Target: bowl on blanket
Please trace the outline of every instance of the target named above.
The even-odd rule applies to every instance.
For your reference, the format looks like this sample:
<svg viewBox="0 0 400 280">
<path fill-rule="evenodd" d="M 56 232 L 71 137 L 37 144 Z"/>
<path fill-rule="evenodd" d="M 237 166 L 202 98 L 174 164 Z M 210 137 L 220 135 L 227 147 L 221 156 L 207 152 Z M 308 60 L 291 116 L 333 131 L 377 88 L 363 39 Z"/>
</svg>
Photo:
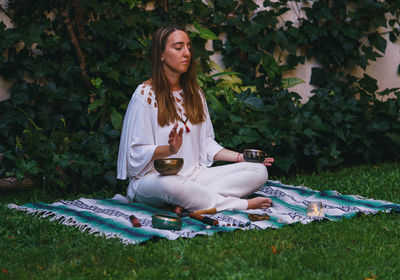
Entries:
<svg viewBox="0 0 400 280">
<path fill-rule="evenodd" d="M 245 149 L 243 153 L 243 157 L 245 161 L 250 162 L 255 162 L 260 163 L 264 161 L 266 156 L 266 153 L 263 151 L 255 149 Z"/>
<path fill-rule="evenodd" d="M 154 228 L 170 230 L 181 230 L 182 222 L 181 217 L 180 219 L 177 215 L 167 214 L 162 214 L 158 213 L 160 214 L 154 214 L 152 217 L 152 225 Z"/>
<path fill-rule="evenodd" d="M 163 159 L 156 159 L 154 162 L 154 168 L 162 175 L 175 175 L 182 169 L 184 161 L 183 158 L 165 158 Z"/>
</svg>

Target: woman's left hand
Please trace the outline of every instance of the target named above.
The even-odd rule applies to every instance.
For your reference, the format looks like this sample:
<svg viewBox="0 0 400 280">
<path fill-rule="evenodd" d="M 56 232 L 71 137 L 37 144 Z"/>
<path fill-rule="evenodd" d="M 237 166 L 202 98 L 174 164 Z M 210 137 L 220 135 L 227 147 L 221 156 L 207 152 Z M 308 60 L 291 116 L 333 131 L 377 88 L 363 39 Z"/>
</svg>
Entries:
<svg viewBox="0 0 400 280">
<path fill-rule="evenodd" d="M 266 166 L 271 166 L 274 161 L 274 158 L 270 157 L 266 157 L 264 161 L 262 163 Z"/>
<path fill-rule="evenodd" d="M 262 163 L 263 164 L 266 166 L 272 166 L 273 161 L 274 163 L 274 158 L 270 157 L 266 157 Z M 245 161 L 242 153 L 241 153 L 236 156 L 236 162 L 241 162 Z"/>
</svg>

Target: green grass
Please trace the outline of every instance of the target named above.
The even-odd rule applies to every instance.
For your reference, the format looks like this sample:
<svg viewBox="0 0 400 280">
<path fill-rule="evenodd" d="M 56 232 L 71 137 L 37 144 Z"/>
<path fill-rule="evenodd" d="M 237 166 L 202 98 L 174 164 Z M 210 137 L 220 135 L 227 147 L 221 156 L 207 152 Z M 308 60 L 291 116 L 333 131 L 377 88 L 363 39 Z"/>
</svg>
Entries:
<svg viewBox="0 0 400 280">
<path fill-rule="evenodd" d="M 278 230 L 272 229 L 256 231 L 238 231 L 175 241 L 159 240 L 136 245 L 123 245 L 119 240 L 100 237 L 81 232 L 77 229 L 8 209 L 6 205 L 10 203 L 22 204 L 32 201 L 52 202 L 58 199 L 73 199 L 82 195 L 65 195 L 58 197 L 57 193 L 45 192 L 37 189 L 0 194 L 0 279 L 275 279 L 399 279 L 400 271 L 400 213 L 381 214 L 357 217 L 336 222 L 323 221 L 305 225 L 295 224 Z M 288 178 L 273 178 L 287 184 L 303 185 L 320 190 L 334 189 L 344 194 L 358 194 L 366 197 L 392 201 L 400 204 L 400 163 L 390 163 L 377 166 L 364 166 L 353 168 L 346 168 L 339 171 L 308 175 L 299 175 Z M 112 195 L 105 193 L 97 193 L 90 196 Z"/>
</svg>

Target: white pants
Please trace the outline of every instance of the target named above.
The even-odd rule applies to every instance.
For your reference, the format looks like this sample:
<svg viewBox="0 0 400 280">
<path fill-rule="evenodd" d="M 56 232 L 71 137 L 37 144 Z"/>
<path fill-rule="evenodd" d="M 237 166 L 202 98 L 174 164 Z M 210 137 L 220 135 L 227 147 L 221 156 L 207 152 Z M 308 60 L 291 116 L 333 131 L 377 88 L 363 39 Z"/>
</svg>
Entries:
<svg viewBox="0 0 400 280">
<path fill-rule="evenodd" d="M 267 169 L 262 163 L 240 162 L 221 166 L 206 168 L 202 169 L 196 178 L 190 178 L 179 175 L 162 176 L 157 173 L 151 173 L 142 178 L 137 188 L 135 196 L 135 201 L 151 205 L 157 207 L 162 207 L 168 205 L 178 205 L 188 210 L 195 210 L 215 208 L 219 211 L 230 209 L 246 210 L 248 206 L 247 200 L 242 198 L 251 194 L 257 190 L 267 181 L 268 177 Z"/>
</svg>

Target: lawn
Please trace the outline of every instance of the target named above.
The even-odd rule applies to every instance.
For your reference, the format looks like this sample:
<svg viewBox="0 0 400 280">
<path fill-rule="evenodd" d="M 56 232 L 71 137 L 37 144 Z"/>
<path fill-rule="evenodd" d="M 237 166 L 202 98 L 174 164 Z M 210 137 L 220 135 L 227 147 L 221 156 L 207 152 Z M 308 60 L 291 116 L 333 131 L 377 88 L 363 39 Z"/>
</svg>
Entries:
<svg viewBox="0 0 400 280">
<path fill-rule="evenodd" d="M 136 245 L 123 245 L 118 239 L 108 239 L 80 232 L 78 229 L 28 215 L 7 208 L 8 203 L 23 204 L 32 201 L 52 202 L 59 199 L 74 199 L 83 195 L 63 195 L 38 189 L 29 189 L 24 191 L 0 193 L 0 212 L 0 279 L 275 279 L 399 279 L 400 271 L 400 213 L 380 214 L 368 216 L 361 216 L 336 222 L 323 221 L 305 225 L 295 224 L 279 229 L 244 231 L 239 230 L 232 233 L 222 233 L 211 236 L 202 236 L 191 239 L 179 239 L 175 241 L 156 240 Z M 338 171 L 307 175 L 298 175 L 286 178 L 270 178 L 287 184 L 304 185 L 314 189 L 323 190 L 333 189 L 345 194 L 357 194 L 365 197 L 392 201 L 400 204 L 400 163 L 386 163 L 373 166 L 364 166 L 342 169 Z M 106 191 L 84 195 L 88 197 L 112 195 Z"/>
</svg>

